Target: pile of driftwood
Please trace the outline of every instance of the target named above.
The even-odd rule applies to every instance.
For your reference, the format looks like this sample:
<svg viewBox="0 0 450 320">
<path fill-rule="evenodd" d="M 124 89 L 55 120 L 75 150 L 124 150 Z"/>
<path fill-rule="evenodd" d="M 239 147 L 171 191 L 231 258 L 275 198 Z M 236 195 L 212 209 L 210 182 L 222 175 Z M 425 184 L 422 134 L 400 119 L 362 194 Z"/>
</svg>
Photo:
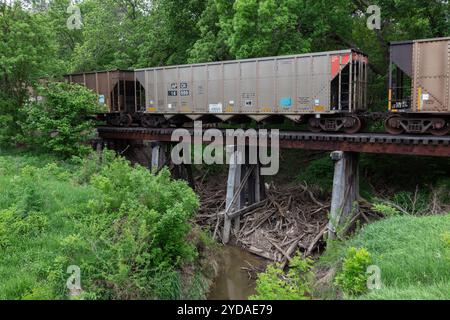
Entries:
<svg viewBox="0 0 450 320">
<path fill-rule="evenodd" d="M 277 186 L 272 183 L 266 186 L 266 200 L 254 209 L 245 213 L 241 218 L 239 228 L 233 228 L 235 241 L 249 251 L 272 261 L 280 262 L 285 265 L 300 249 L 305 256 L 314 255 L 322 243 L 323 236 L 328 230 L 328 217 L 330 199 L 318 199 L 315 191 L 310 189 L 307 185 L 297 184 L 289 186 Z M 226 186 L 214 182 L 206 183 L 199 181 L 196 187 L 201 199 L 201 207 L 196 219 L 199 224 L 210 227 L 216 239 L 221 240 L 225 208 Z M 221 179 L 213 179 L 217 181 L 224 181 Z"/>
</svg>

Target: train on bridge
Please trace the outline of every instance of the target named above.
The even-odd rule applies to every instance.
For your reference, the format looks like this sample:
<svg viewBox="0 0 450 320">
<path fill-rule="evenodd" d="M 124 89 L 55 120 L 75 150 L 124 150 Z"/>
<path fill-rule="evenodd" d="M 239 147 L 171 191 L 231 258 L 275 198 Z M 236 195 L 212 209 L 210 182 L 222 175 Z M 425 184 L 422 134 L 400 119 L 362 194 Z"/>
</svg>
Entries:
<svg viewBox="0 0 450 320">
<path fill-rule="evenodd" d="M 98 116 L 112 126 L 129 127 L 135 125 L 147 128 L 154 128 L 172 125 L 179 126 L 191 121 L 200 120 L 207 123 L 243 123 L 254 121 L 261 123 L 279 123 L 289 119 L 298 124 L 307 124 L 310 132 L 334 132 L 357 133 L 362 129 L 364 121 L 371 113 L 368 109 L 368 86 L 369 63 L 368 56 L 356 49 L 273 57 L 129 70 L 102 71 L 65 75 L 67 81 L 84 85 L 97 93 L 99 97 L 99 103 L 107 106 L 109 111 Z M 386 109 L 385 126 L 387 132 L 396 135 L 404 133 L 447 135 L 450 131 L 450 37 L 390 43 L 388 105 Z"/>
</svg>

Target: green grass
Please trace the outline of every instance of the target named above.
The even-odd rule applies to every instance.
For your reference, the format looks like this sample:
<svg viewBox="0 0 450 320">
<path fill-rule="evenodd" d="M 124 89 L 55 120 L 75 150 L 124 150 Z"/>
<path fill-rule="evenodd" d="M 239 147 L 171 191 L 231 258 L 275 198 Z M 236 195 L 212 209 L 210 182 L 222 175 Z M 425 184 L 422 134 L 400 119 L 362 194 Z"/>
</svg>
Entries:
<svg viewBox="0 0 450 320">
<path fill-rule="evenodd" d="M 44 284 L 47 277 L 47 269 L 60 252 L 60 244 L 62 239 L 76 231 L 75 226 L 71 221 L 71 211 L 76 209 L 79 204 L 87 202 L 93 190 L 90 186 L 74 184 L 71 178 L 71 173 L 74 166 L 69 164 L 64 165 L 62 161 L 58 167 L 54 164 L 57 160 L 53 157 L 28 154 L 20 156 L 13 154 L 0 154 L 0 211 L 12 207 L 39 205 L 39 213 L 47 219 L 44 234 L 10 236 L 10 245 L 1 248 L 0 277 L 0 299 L 17 299 L 23 297 Z M 33 176 L 24 178 L 24 170 L 33 171 Z M 39 202 L 33 205 L 33 201 Z"/>
<path fill-rule="evenodd" d="M 373 263 L 381 268 L 382 289 L 376 290 L 355 298 L 362 299 L 450 299 L 450 248 L 445 241 L 445 236 L 450 230 L 450 214 L 441 216 L 428 216 L 424 217 L 404 216 L 390 218 L 366 226 L 353 238 L 349 240 L 344 244 L 334 244 L 319 261 L 319 265 L 325 265 L 329 267 L 335 267 L 341 263 L 347 247 L 365 248 L 369 251 L 373 259 Z"/>
<path fill-rule="evenodd" d="M 368 300 L 450 300 L 450 282 L 448 281 L 446 282 L 438 283 L 430 285 L 413 285 L 406 287 L 395 287 L 383 289 L 379 291 L 374 291 L 361 297 L 361 299 Z"/>
</svg>

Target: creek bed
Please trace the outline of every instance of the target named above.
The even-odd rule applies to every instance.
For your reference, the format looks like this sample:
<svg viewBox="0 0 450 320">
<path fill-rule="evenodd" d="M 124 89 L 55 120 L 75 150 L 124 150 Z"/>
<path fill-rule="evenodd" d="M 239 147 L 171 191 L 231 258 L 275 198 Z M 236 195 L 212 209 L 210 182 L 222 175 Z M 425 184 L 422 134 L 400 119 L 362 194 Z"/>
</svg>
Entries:
<svg viewBox="0 0 450 320">
<path fill-rule="evenodd" d="M 267 265 L 267 261 L 252 254 L 238 247 L 232 246 L 226 246 L 221 249 L 221 251 L 218 262 L 219 262 L 219 272 L 211 288 L 208 298 L 210 300 L 247 300 L 251 295 L 255 294 L 256 280 L 254 277 L 250 278 L 249 273 L 241 268 L 250 268 L 252 266 L 258 269 L 264 269 L 265 265 Z"/>
</svg>

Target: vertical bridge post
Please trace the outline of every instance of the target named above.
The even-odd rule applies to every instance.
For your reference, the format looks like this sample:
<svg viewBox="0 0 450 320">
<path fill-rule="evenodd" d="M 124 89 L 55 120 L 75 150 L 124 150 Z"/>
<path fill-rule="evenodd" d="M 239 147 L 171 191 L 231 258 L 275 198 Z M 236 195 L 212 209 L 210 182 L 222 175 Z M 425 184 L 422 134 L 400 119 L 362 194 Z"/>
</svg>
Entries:
<svg viewBox="0 0 450 320">
<path fill-rule="evenodd" d="M 336 151 L 331 154 L 331 159 L 335 162 L 333 188 L 329 227 L 329 239 L 334 239 L 343 236 L 348 230 L 359 210 L 359 164 L 358 162 L 360 154 L 348 152 Z"/>
<path fill-rule="evenodd" d="M 227 244 L 229 241 L 233 219 L 228 216 L 229 212 L 240 209 L 242 196 L 240 191 L 238 194 L 238 190 L 241 184 L 241 178 L 242 166 L 238 161 L 239 156 L 238 152 L 233 152 L 230 159 L 229 171 L 228 176 L 226 198 L 226 206 L 224 220 L 223 243 Z M 234 220 L 235 227 L 240 221 Z"/>
<path fill-rule="evenodd" d="M 227 153 L 230 154 L 230 161 L 227 186 L 226 207 L 224 214 L 224 225 L 222 241 L 225 244 L 229 243 L 232 229 L 232 224 L 234 224 L 234 234 L 238 236 L 240 229 L 240 216 L 263 204 L 262 199 L 265 194 L 264 189 L 264 183 L 261 175 L 260 164 L 247 164 L 243 163 L 243 155 L 237 150 L 235 150 L 235 146 L 227 146 Z"/>
<path fill-rule="evenodd" d="M 189 185 L 193 189 L 195 189 L 195 184 L 194 177 L 192 171 L 192 165 L 183 163 L 177 165 L 172 162 L 171 155 L 171 151 L 173 146 L 171 143 L 157 142 L 153 141 L 151 144 L 152 153 L 151 168 L 149 168 L 153 171 L 160 171 L 164 166 L 168 166 L 170 168 L 173 178 L 179 180 L 185 180 Z"/>
<path fill-rule="evenodd" d="M 191 188 L 195 189 L 195 184 L 192 171 L 192 164 L 187 164 L 173 165 L 170 160 L 171 146 L 169 143 L 153 142 L 151 144 L 151 168 L 152 172 L 157 172 L 161 170 L 166 165 L 172 168 L 172 175 L 174 179 L 181 179 L 187 181 Z"/>
<path fill-rule="evenodd" d="M 102 153 L 104 149 L 104 143 L 103 139 L 100 138 L 95 141 L 95 148 L 98 155 L 101 156 Z"/>
<path fill-rule="evenodd" d="M 162 169 L 166 164 L 167 160 L 166 155 L 167 150 L 166 145 L 163 144 L 159 142 L 152 142 L 151 145 L 151 158 L 152 156 L 151 165 L 151 170 L 154 171 L 158 171 Z"/>
</svg>

